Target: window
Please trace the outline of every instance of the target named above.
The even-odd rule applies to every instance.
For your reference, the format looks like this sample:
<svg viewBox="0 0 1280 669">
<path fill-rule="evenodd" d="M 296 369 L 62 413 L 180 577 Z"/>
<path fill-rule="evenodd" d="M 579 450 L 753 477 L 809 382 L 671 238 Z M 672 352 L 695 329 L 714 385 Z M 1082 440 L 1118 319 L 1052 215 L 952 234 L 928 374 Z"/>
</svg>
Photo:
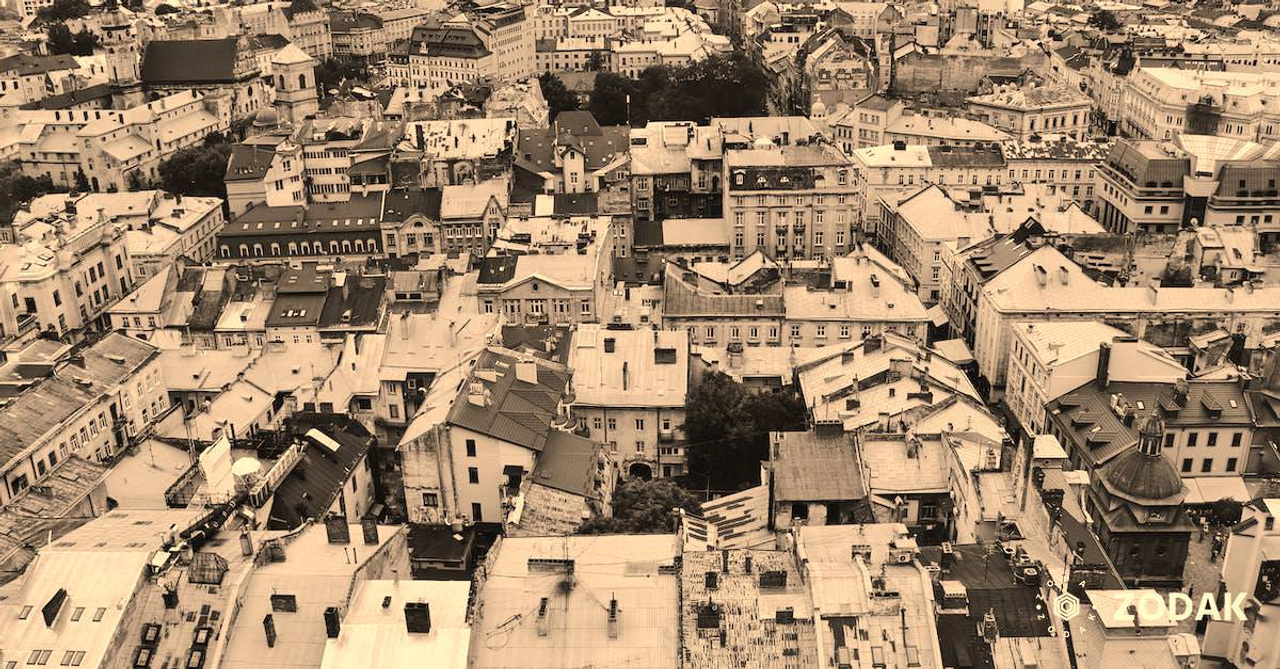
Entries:
<svg viewBox="0 0 1280 669">
<path fill-rule="evenodd" d="M 610 431 L 616 430 L 616 418 L 607 418 L 607 426 Z"/>
<path fill-rule="evenodd" d="M 1207 458 L 1203 460 L 1201 469 L 1202 473 L 1207 473 L 1212 471 L 1213 458 Z"/>
<path fill-rule="evenodd" d="M 95 610 L 93 618 L 93 622 L 101 622 L 106 612 L 106 607 L 100 607 Z"/>
<path fill-rule="evenodd" d="M 1181 472 L 1188 473 L 1192 471 L 1192 459 L 1186 457 L 1182 462 L 1181 468 Z"/>
<path fill-rule="evenodd" d="M 389 417 L 393 419 L 399 419 L 399 407 L 393 404 L 388 406 Z"/>
<path fill-rule="evenodd" d="M 474 484 L 479 484 L 479 478 L 478 469 L 474 467 L 468 467 L 468 477 L 469 483 Z"/>
<path fill-rule="evenodd" d="M 645 428 L 645 421 L 642 417 L 635 420 L 635 429 L 638 431 L 643 431 Z"/>
<path fill-rule="evenodd" d="M 1226 468 L 1227 473 L 1234 473 L 1236 470 L 1238 462 L 1238 458 L 1232 457 L 1227 459 Z"/>
<path fill-rule="evenodd" d="M 795 339 L 799 339 L 801 336 L 801 326 L 798 324 L 792 324 L 790 330 L 791 328 L 791 338 Z"/>
<path fill-rule="evenodd" d="M 466 439 L 465 443 L 466 453 L 467 457 L 476 457 L 476 443 L 474 439 Z"/>
<path fill-rule="evenodd" d="M 472 514 L 472 520 L 475 522 L 482 522 L 483 520 L 482 505 L 476 501 L 471 504 Z"/>
<path fill-rule="evenodd" d="M 643 440 L 636 440 L 635 444 L 635 448 L 636 452 L 641 454 L 645 453 L 646 446 L 646 442 Z"/>
<path fill-rule="evenodd" d="M 598 430 L 602 429 L 603 425 L 603 420 L 599 417 L 594 417 L 592 421 L 594 429 Z"/>
<path fill-rule="evenodd" d="M 1214 447 L 1217 445 L 1218 437 L 1218 432 L 1211 432 L 1207 434 L 1207 439 L 1206 443 L 1207 447 Z"/>
<path fill-rule="evenodd" d="M 33 607 L 30 605 L 25 605 L 21 610 L 18 619 L 20 620 L 24 620 L 28 619 L 32 611 Z"/>
<path fill-rule="evenodd" d="M 1187 447 L 1192 448 L 1196 447 L 1198 439 L 1198 433 L 1192 432 L 1188 433 L 1187 442 Z"/>
<path fill-rule="evenodd" d="M 1243 433 L 1237 432 L 1232 435 L 1231 444 L 1231 448 L 1237 448 L 1241 446 L 1242 442 Z"/>
<path fill-rule="evenodd" d="M 427 507 L 437 507 L 439 501 L 438 494 L 434 492 L 422 492 L 422 504 Z"/>
</svg>

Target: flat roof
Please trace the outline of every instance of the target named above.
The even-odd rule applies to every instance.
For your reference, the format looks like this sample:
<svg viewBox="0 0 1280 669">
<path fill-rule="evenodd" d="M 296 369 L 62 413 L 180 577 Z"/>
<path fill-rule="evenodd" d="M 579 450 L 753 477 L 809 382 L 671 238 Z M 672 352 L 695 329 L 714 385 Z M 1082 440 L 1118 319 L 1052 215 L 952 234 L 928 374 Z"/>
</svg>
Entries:
<svg viewBox="0 0 1280 669">
<path fill-rule="evenodd" d="M 363 581 L 358 585 L 341 621 L 339 638 L 326 640 L 321 669 L 347 669 L 353 667 L 419 668 L 426 662 L 435 669 L 466 669 L 472 631 L 467 619 L 470 581 L 421 581 L 400 579 Z M 430 633 L 407 632 L 404 610 L 406 603 L 423 602 L 429 606 Z"/>
</svg>

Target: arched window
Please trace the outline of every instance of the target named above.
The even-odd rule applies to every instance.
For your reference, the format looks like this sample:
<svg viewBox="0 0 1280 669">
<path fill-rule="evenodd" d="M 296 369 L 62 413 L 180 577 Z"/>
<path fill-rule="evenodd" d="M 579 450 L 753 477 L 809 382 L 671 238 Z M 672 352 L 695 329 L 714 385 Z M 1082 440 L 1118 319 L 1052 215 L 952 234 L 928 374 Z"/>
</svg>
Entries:
<svg viewBox="0 0 1280 669">
<path fill-rule="evenodd" d="M 240 257 L 248 257 L 249 253 L 247 244 L 239 244 L 239 253 Z"/>
<path fill-rule="evenodd" d="M 363 240 L 355 240 L 354 244 L 354 248 L 357 253 L 364 253 L 364 245 Z"/>
<path fill-rule="evenodd" d="M 263 254 L 263 248 L 261 244 L 255 243 L 253 246 L 253 250 L 254 256 L 261 257 Z"/>
<path fill-rule="evenodd" d="M 334 255 L 339 254 L 339 243 L 335 240 L 331 240 L 329 247 L 329 252 Z"/>
<path fill-rule="evenodd" d="M 221 257 L 225 258 L 229 258 L 231 255 L 230 249 L 226 244 L 221 245 L 220 252 Z"/>
<path fill-rule="evenodd" d="M 352 245 L 350 240 L 343 240 L 341 244 L 342 252 L 345 254 L 349 254 L 352 250 Z"/>
<path fill-rule="evenodd" d="M 272 256 L 280 256 L 280 247 L 278 243 L 270 243 L 270 252 Z"/>
<path fill-rule="evenodd" d="M 311 246 L 309 242 L 301 242 L 301 255 L 311 255 Z"/>
<path fill-rule="evenodd" d="M 298 246 L 296 242 L 288 242 L 288 251 L 289 255 L 296 255 L 298 251 Z"/>
<path fill-rule="evenodd" d="M 368 253 L 374 253 L 378 252 L 378 245 L 375 239 L 371 238 L 367 242 L 366 246 Z"/>
<path fill-rule="evenodd" d="M 278 75 L 278 85 L 281 90 L 284 90 L 285 86 L 286 86 L 285 79 L 283 75 Z"/>
<path fill-rule="evenodd" d="M 299 75 L 299 90 L 305 90 L 307 86 L 305 73 Z"/>
</svg>

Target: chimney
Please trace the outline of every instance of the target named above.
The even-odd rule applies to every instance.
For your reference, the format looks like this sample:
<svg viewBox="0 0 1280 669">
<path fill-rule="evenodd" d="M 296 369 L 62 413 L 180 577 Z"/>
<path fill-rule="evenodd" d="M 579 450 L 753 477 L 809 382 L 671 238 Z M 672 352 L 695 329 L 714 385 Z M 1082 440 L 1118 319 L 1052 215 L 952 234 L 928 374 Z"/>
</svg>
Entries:
<svg viewBox="0 0 1280 669">
<path fill-rule="evenodd" d="M 609 638 L 614 639 L 618 638 L 619 632 L 619 615 L 618 606 L 616 598 L 611 598 L 609 605 L 608 616 L 608 634 Z"/>
<path fill-rule="evenodd" d="M 248 531 L 242 531 L 240 537 L 241 550 L 243 556 L 249 556 L 253 555 L 253 541 L 251 536 Z"/>
<path fill-rule="evenodd" d="M 611 353 L 615 352 L 616 348 L 616 340 L 611 337 L 606 337 L 604 340 L 604 353 Z"/>
<path fill-rule="evenodd" d="M 482 381 L 473 381 L 468 386 L 468 402 L 474 406 L 483 407 L 488 405 L 488 392 Z"/>
<path fill-rule="evenodd" d="M 406 626 L 406 631 L 410 634 L 429 634 L 431 630 L 431 624 L 429 606 L 426 602 L 406 602 L 404 606 L 404 611 Z"/>
<path fill-rule="evenodd" d="M 548 613 L 549 601 L 547 597 L 541 598 L 535 624 L 537 635 L 543 637 L 548 636 Z"/>
<path fill-rule="evenodd" d="M 1097 365 L 1095 374 L 1096 386 L 1099 390 L 1105 389 L 1108 383 L 1109 369 L 1109 365 L 1111 354 L 1111 344 L 1107 342 L 1102 342 L 1099 346 Z"/>
<path fill-rule="evenodd" d="M 340 634 L 341 626 L 338 608 L 330 606 L 324 612 L 324 619 L 327 639 L 337 639 Z"/>
<path fill-rule="evenodd" d="M 628 363 L 624 360 L 622 368 L 622 388 L 625 392 L 629 390 L 629 368 Z"/>
<path fill-rule="evenodd" d="M 273 648 L 277 639 L 277 635 L 272 614 L 266 614 L 263 620 L 263 625 L 265 633 L 266 641 L 268 647 Z"/>
<path fill-rule="evenodd" d="M 517 380 L 526 383 L 536 385 L 538 382 L 537 369 L 537 365 L 533 360 L 525 359 L 516 361 L 514 366 Z"/>
</svg>

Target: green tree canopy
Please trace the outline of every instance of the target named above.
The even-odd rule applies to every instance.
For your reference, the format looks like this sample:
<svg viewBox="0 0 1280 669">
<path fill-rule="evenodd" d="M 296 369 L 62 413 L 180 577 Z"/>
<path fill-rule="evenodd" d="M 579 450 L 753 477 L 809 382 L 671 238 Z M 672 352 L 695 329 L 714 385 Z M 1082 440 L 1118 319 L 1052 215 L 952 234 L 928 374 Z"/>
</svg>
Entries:
<svg viewBox="0 0 1280 669">
<path fill-rule="evenodd" d="M 1123 26 L 1114 13 L 1108 10 L 1099 10 L 1091 15 L 1087 24 L 1109 32 L 1118 30 Z"/>
<path fill-rule="evenodd" d="M 550 119 L 554 119 L 561 111 L 575 111 L 579 109 L 579 104 L 576 97 L 568 89 L 560 79 L 551 72 L 544 72 L 539 78 L 539 83 L 544 97 L 548 103 Z"/>
<path fill-rule="evenodd" d="M 768 459 L 768 434 L 772 431 L 796 431 L 806 429 L 807 411 L 799 397 L 787 392 L 750 393 L 740 384 L 722 373 L 718 372 L 706 376 L 688 391 L 685 406 L 686 418 L 682 428 L 689 442 L 686 448 L 687 460 L 696 485 L 705 479 L 708 487 L 733 490 L 758 483 L 759 462 Z"/>
<path fill-rule="evenodd" d="M 11 222 L 19 207 L 34 198 L 45 194 L 65 190 L 54 186 L 50 178 L 46 176 L 35 178 L 23 174 L 19 163 L 15 161 L 0 162 L 0 221 Z"/>
<path fill-rule="evenodd" d="M 39 10 L 36 19 L 36 23 L 63 22 L 72 19 L 83 18 L 91 13 L 91 7 L 86 0 L 54 0 L 53 4 Z"/>
<path fill-rule="evenodd" d="M 619 485 L 613 495 L 612 505 L 613 515 L 608 518 L 597 518 L 587 521 L 578 529 L 579 534 L 629 533 L 638 534 L 671 532 L 675 529 L 676 519 L 673 509 L 680 508 L 692 513 L 700 514 L 699 506 L 695 497 L 669 479 L 658 479 L 647 481 L 639 479 L 629 479 Z"/>
<path fill-rule="evenodd" d="M 227 197 L 224 179 L 232 144 L 214 139 L 198 146 L 189 147 L 176 152 L 161 164 L 159 171 L 162 179 L 161 184 L 163 189 L 172 193 L 195 196 Z"/>
<path fill-rule="evenodd" d="M 589 108 L 599 122 L 606 125 L 629 123 L 634 126 L 642 125 L 649 120 L 705 120 L 715 117 L 758 116 L 766 114 L 767 79 L 756 63 L 743 53 L 713 56 L 683 68 L 659 66 L 646 69 L 637 80 L 613 73 L 601 72 L 597 77 Z"/>
<path fill-rule="evenodd" d="M 67 25 L 62 22 L 56 22 L 49 25 L 46 34 L 46 45 L 52 55 L 66 54 L 80 56 L 92 56 L 95 48 L 100 45 L 101 41 L 97 35 L 85 28 L 73 34 Z"/>
</svg>

